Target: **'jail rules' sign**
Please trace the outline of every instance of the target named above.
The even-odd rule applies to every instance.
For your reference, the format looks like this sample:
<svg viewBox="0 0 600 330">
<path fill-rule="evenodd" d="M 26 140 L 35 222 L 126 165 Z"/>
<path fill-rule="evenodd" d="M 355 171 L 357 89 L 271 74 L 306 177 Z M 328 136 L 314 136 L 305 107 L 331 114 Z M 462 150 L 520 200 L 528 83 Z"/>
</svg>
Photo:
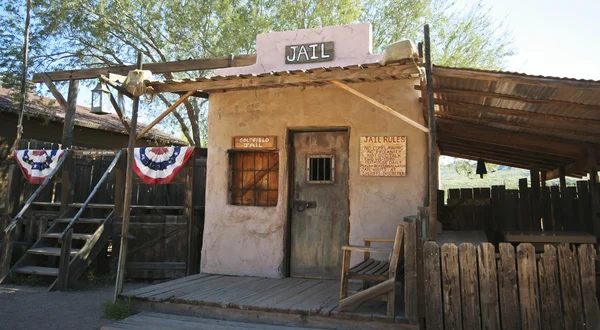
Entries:
<svg viewBox="0 0 600 330">
<path fill-rule="evenodd" d="M 316 62 L 331 61 L 334 59 L 334 42 L 318 42 L 320 43 L 315 43 L 296 45 L 288 45 L 285 49 L 285 64 L 292 64 Z"/>
<path fill-rule="evenodd" d="M 382 177 L 399 176 L 406 176 L 406 136 L 364 136 L 360 138 L 360 168 L 359 170 L 360 176 L 378 176 Z"/>
</svg>

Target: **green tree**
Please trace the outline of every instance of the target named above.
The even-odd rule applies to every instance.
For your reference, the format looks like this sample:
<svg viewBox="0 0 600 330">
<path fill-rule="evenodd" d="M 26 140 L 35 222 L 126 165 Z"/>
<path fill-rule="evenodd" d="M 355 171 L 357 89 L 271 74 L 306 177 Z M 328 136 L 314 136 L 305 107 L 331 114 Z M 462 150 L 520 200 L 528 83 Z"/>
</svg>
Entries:
<svg viewBox="0 0 600 330">
<path fill-rule="evenodd" d="M 271 31 L 290 30 L 360 22 L 373 22 L 374 51 L 381 52 L 386 45 L 403 38 L 422 40 L 422 25 L 428 21 L 432 27 L 433 56 L 435 64 L 457 66 L 473 66 L 500 70 L 505 59 L 512 54 L 511 40 L 503 27 L 491 19 L 488 9 L 477 3 L 464 9 L 444 0 L 202 0 L 33 0 L 33 17 L 31 29 L 30 72 L 84 68 L 134 63 L 138 51 L 143 53 L 147 62 L 158 62 L 255 52 L 255 35 Z M 0 20 L 0 73 L 3 85 L 13 87 L 20 66 L 19 54 L 22 47 L 22 25 L 25 1 L 0 0 L 0 9 L 5 11 Z M 200 145 L 206 140 L 207 107 L 205 101 L 193 98 L 167 118 L 160 127 L 174 133 L 181 131 L 191 144 Z M 155 101 L 145 107 L 142 112 L 155 115 L 176 99 L 177 95 L 160 95 Z M 165 79 L 192 77 L 204 74 L 202 71 L 161 75 Z M 193 114 L 200 120 L 190 123 Z"/>
</svg>

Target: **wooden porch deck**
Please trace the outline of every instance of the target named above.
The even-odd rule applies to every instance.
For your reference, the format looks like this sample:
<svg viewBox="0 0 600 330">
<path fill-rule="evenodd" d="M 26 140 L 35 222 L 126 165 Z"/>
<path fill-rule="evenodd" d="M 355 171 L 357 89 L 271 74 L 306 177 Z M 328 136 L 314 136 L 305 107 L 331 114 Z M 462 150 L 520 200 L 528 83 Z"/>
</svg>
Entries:
<svg viewBox="0 0 600 330">
<path fill-rule="evenodd" d="M 381 322 L 387 323 L 389 328 L 412 328 L 404 318 L 401 293 L 396 299 L 398 303 L 396 316 L 392 318 L 386 316 L 386 301 L 368 301 L 341 313 L 338 308 L 340 284 L 339 280 L 328 280 L 293 278 L 274 279 L 270 278 L 232 276 L 206 274 L 198 274 L 138 289 L 122 294 L 122 296 L 131 298 L 138 311 L 163 312 L 184 315 L 240 320 L 240 311 L 263 320 L 278 315 L 275 319 L 284 321 L 276 324 L 294 325 L 284 320 L 302 319 L 305 325 L 312 325 L 305 320 L 311 316 L 319 320 L 317 324 L 329 321 L 376 322 L 381 326 Z M 201 313 L 189 312 L 194 308 L 204 308 Z M 354 290 L 359 290 L 360 284 L 351 284 Z M 227 316 L 233 312 L 234 317 Z"/>
</svg>

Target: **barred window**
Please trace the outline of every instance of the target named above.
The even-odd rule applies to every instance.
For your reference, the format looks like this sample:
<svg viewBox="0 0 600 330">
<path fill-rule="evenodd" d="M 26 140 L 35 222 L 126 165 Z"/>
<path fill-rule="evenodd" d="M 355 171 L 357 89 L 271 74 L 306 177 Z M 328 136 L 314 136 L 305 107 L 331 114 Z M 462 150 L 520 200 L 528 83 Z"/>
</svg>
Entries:
<svg viewBox="0 0 600 330">
<path fill-rule="evenodd" d="M 235 205 L 258 206 L 276 206 L 278 197 L 278 184 L 279 156 L 278 152 L 260 152 L 230 151 L 231 174 L 230 187 L 230 204 Z"/>
<path fill-rule="evenodd" d="M 335 181 L 334 174 L 335 176 L 335 160 L 333 155 L 309 155 L 307 158 L 306 172 L 307 182 L 310 183 L 334 183 Z"/>
</svg>

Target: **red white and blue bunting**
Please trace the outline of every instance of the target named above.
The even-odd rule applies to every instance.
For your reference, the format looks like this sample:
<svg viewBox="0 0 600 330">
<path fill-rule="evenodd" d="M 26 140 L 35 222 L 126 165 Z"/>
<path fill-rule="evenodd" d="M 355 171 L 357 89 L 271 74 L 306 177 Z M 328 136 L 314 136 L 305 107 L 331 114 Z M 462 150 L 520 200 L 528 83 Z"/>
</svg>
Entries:
<svg viewBox="0 0 600 330">
<path fill-rule="evenodd" d="M 147 184 L 165 184 L 170 182 L 179 172 L 185 165 L 194 151 L 194 147 L 147 147 L 143 148 L 134 148 L 134 160 L 133 169 L 142 180 Z"/>
<path fill-rule="evenodd" d="M 20 150 L 14 151 L 14 156 L 23 174 L 30 184 L 42 184 L 44 181 L 56 166 L 59 160 L 63 155 L 65 150 L 31 150 L 27 149 L 25 150 Z"/>
</svg>

